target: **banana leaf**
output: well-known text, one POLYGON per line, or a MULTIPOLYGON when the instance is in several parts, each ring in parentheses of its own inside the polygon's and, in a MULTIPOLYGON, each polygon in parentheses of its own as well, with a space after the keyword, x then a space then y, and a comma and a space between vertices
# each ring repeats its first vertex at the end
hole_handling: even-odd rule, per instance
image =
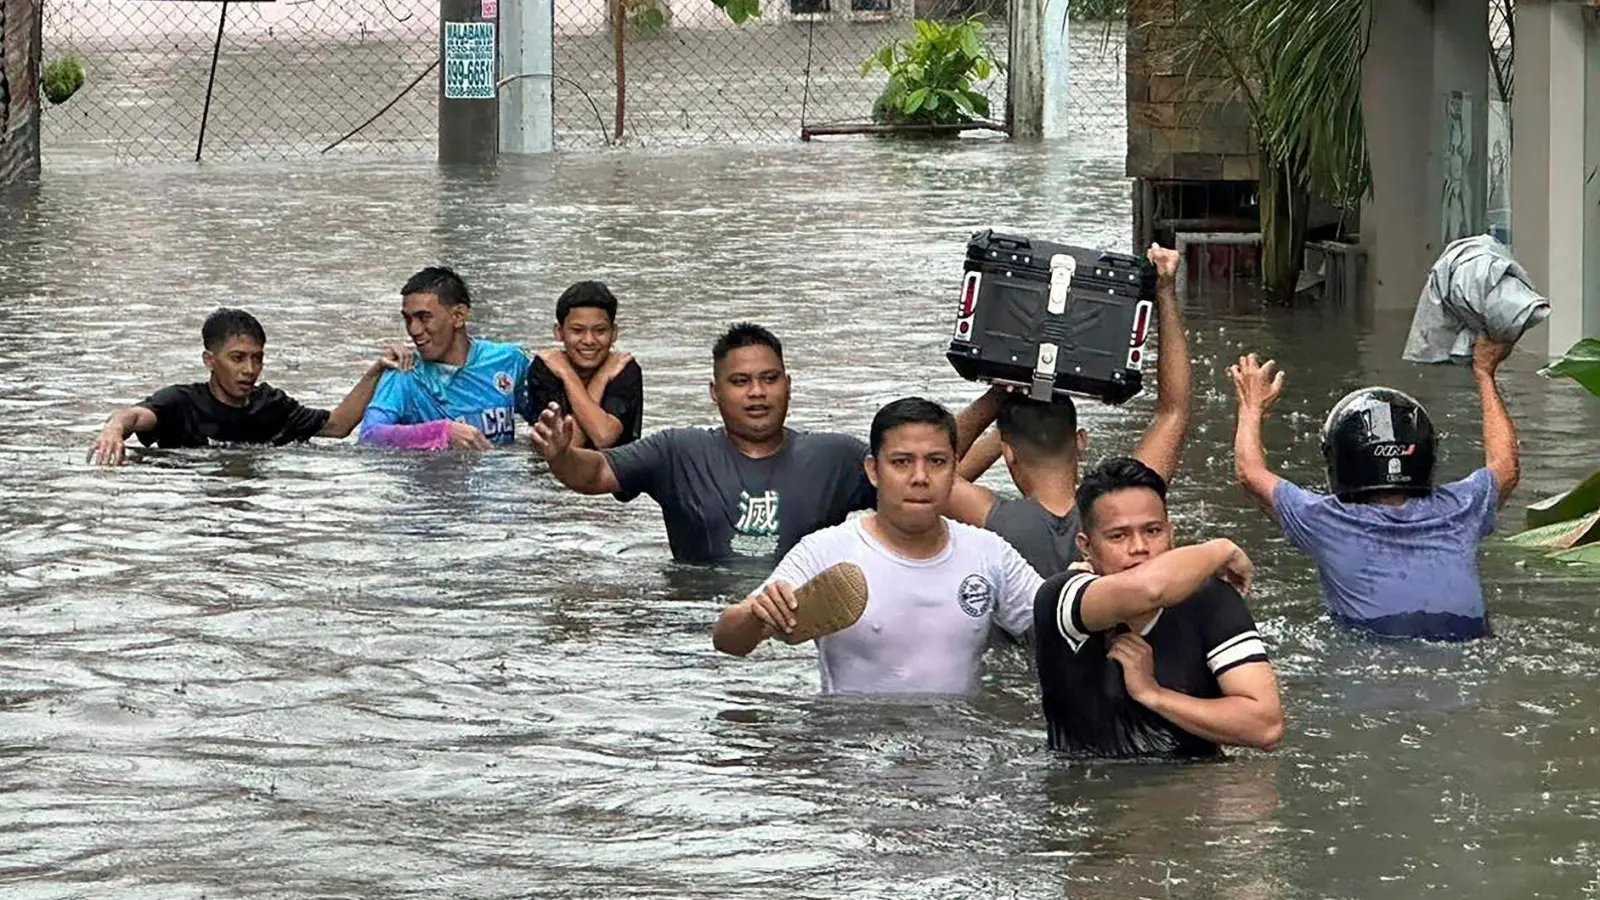
POLYGON ((1600 510, 1582 518, 1531 529, 1507 537, 1508 542, 1518 546, 1561 551, 1600 540, 1600 510))
POLYGON ((1594 565, 1600 565, 1600 543, 1591 543, 1556 554, 1553 558, 1559 561, 1582 563, 1594 565))
POLYGON ((1526 525, 1530 528, 1538 528, 1583 517, 1600 508, 1600 471, 1596 471, 1575 488, 1529 505, 1526 511, 1526 525))
POLYGON ((1592 394, 1600 397, 1600 339, 1586 338, 1572 346, 1560 360, 1540 370, 1539 374, 1548 377, 1566 377, 1574 379, 1592 394))

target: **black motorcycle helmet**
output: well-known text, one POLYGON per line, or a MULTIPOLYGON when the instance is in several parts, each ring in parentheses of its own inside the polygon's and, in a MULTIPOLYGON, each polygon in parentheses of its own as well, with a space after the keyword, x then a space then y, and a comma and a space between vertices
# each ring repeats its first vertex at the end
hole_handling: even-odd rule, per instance
POLYGON ((1430 493, 1435 459, 1434 427, 1424 407, 1414 398, 1398 390, 1372 386, 1346 394, 1331 410, 1322 429, 1322 450, 1327 463, 1331 493, 1347 501, 1378 492, 1430 493))

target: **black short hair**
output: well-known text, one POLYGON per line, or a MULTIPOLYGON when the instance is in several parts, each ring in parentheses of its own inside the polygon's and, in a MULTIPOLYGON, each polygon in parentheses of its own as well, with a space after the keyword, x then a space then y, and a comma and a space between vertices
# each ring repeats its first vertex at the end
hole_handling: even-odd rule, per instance
POLYGON ((714 366, 721 363, 732 350, 752 346, 764 346, 770 348, 782 363, 783 355, 781 342, 771 331, 757 324, 742 322, 734 325, 714 342, 712 353, 714 366))
POLYGON ((401 289, 401 298, 414 294, 432 294, 445 306, 463 305, 471 306, 471 298, 469 290, 463 279, 452 269, 445 267, 428 267, 419 271, 410 278, 401 289))
POLYGON ((593 308, 602 310, 606 315, 609 322, 615 323, 618 304, 617 299, 605 284, 599 281, 585 280, 572 284, 559 296, 556 307, 556 323, 563 323, 572 310, 578 308, 593 308))
POLYGON ((871 455, 876 456, 880 450, 887 432, 902 426, 916 424, 927 424, 941 427, 948 433, 952 452, 956 447, 958 439, 956 420, 949 410, 937 403, 920 397, 906 397, 891 402, 883 407, 875 414, 870 427, 869 442, 871 455))
POLYGON ((1093 504, 1104 495, 1125 489, 1144 488, 1154 491, 1162 501, 1166 503, 1167 485, 1161 475, 1137 459, 1129 457, 1113 457, 1102 462, 1083 477, 1076 492, 1076 504, 1080 514, 1083 531, 1088 532, 1093 526, 1093 504))
POLYGON ((267 339, 263 327, 253 315, 243 310, 223 307, 217 309, 207 317, 202 326, 202 339, 204 348, 209 351, 216 352, 233 337, 242 335, 254 338, 258 342, 264 345, 267 339))
POLYGON ((997 427, 1002 439, 1024 457, 1034 459, 1058 456, 1069 460, 1076 455, 1077 447, 1076 437, 1078 428, 1075 404, 1069 397, 1060 397, 1050 401, 1040 401, 1021 395, 1011 394, 1003 398, 997 417, 997 427))

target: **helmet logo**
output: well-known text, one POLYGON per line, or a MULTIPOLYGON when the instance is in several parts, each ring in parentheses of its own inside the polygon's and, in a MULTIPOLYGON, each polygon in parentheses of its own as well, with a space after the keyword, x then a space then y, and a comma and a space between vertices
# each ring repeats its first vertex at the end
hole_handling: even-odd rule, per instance
MULTIPOLYGON (((1415 452, 1416 444, 1403 445, 1399 444, 1379 444, 1372 448, 1373 455, 1378 458, 1394 458, 1411 456, 1415 452)), ((1395 467, 1391 465, 1391 470, 1395 467)))
POLYGON ((1391 458, 1388 463, 1388 475, 1390 481, 1400 481, 1405 480, 1402 474, 1402 464, 1400 458, 1391 458))

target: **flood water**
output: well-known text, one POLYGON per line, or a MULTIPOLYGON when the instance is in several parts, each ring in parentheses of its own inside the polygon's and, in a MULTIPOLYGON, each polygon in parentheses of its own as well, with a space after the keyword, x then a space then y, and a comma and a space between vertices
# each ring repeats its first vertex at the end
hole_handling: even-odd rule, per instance
MULTIPOLYGON (((754 150, 574 156, 482 174, 443 174, 424 161, 122 170, 60 159, 0 230, 0 700, 0 895, 9 898, 610 897, 1569 898, 1600 895, 1599 578, 1490 542, 1483 568, 1498 637, 1468 646, 1377 645, 1328 623, 1309 566, 1231 486, 1232 401, 1223 366, 1249 348, 1286 361, 1289 392, 1269 425, 1270 458, 1290 475, 1320 487, 1315 428, 1337 394, 1375 379, 1417 392, 1446 433, 1443 473, 1463 476, 1480 460, 1477 405, 1466 370, 1415 368, 1398 361, 1408 317, 1332 308, 1272 311, 1219 299, 1190 304, 1197 416, 1172 508, 1184 540, 1233 536, 1259 565, 1252 605, 1280 670, 1289 731, 1281 749, 1205 766, 1070 764, 1049 755, 1026 656, 996 652, 979 696, 937 704, 819 699, 813 649, 766 646, 744 661, 712 653, 713 619, 761 575, 672 565, 655 506, 563 493, 526 446, 481 455, 384 453, 334 441, 283 449, 148 453, 121 471, 91 470, 83 457, 108 413, 169 382, 201 379, 199 323, 219 303, 250 307, 268 328, 268 381, 325 406, 343 396, 382 340, 402 337, 397 288, 419 266, 456 264, 475 288, 477 334, 545 346, 556 294, 577 278, 604 278, 622 298, 622 342, 645 366, 647 429, 709 422, 709 343, 729 321, 754 318, 780 333, 795 380, 792 425, 861 433, 879 404, 912 391, 959 405, 977 393, 942 361, 965 238, 985 226, 1127 250, 1130 195, 1117 160, 982 140, 951 147, 849 143, 754 150)), ((1501 380, 1524 439, 1525 477, 1501 530, 1517 530, 1523 504, 1569 485, 1600 461, 1600 401, 1534 374, 1540 360, 1519 353, 1501 380)), ((1131 447, 1153 404, 1147 393, 1118 411, 1084 405, 1092 459, 1131 447)))

